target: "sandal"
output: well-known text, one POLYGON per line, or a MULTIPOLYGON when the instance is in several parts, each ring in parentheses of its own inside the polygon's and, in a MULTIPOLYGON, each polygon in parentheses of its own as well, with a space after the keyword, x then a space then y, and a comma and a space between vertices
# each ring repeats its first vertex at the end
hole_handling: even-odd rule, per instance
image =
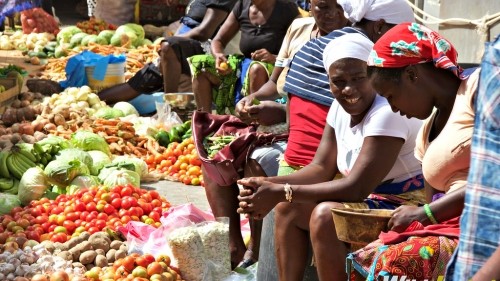
POLYGON ((255 260, 250 258, 251 259, 245 259, 241 262, 239 263, 237 267, 241 268, 245 268, 244 269, 249 267, 258 261, 255 260))

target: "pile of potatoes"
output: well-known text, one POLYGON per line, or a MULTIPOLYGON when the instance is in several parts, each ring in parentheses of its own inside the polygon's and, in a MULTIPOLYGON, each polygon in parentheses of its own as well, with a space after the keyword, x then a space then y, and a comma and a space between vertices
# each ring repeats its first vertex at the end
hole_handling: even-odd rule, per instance
POLYGON ((126 243, 119 240, 113 240, 106 232, 97 232, 91 235, 87 232, 82 232, 79 236, 71 238, 71 239, 64 243, 45 241, 41 243, 45 248, 47 250, 55 256, 63 258, 64 260, 71 261, 74 268, 85 268, 89 270, 94 267, 105 267, 113 263, 115 260, 126 257, 128 249, 126 243))

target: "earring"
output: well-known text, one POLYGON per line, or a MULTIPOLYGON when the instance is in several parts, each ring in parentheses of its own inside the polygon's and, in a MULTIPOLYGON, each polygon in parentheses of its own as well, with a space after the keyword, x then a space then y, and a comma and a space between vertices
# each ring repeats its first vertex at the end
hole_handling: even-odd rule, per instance
POLYGON ((382 32, 380 31, 378 31, 379 36, 382 32))

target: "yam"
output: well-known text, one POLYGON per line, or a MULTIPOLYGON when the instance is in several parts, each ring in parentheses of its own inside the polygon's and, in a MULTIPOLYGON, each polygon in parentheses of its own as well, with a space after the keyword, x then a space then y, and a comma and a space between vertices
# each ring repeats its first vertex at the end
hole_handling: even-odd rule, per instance
POLYGON ((88 264, 86 264, 85 267, 87 270, 88 271, 89 271, 96 266, 92 263, 88 264))
POLYGON ((9 126, 13 124, 18 122, 17 117, 17 109, 8 107, 2 115, 2 120, 4 124, 4 125, 9 126))
POLYGON ((128 252, 128 248, 126 244, 122 244, 119 249, 120 250, 127 252, 128 252))
POLYGON ((89 250, 84 252, 80 255, 79 260, 82 264, 87 265, 93 263, 95 258, 97 255, 97 253, 93 250, 89 250))
POLYGON ((66 123, 65 117, 61 114, 60 113, 56 113, 54 116, 54 124, 58 126, 64 126, 66 123))
POLYGON ((21 100, 20 106, 21 108, 28 107, 31 103, 31 101, 27 100, 21 100))
POLYGON ((11 135, 11 139, 10 140, 12 144, 17 144, 20 140, 21 142, 21 135, 18 133, 14 133, 11 135))
POLYGON ((37 141, 35 137, 30 135, 25 135, 27 134, 21 136, 21 137, 24 142, 27 143, 33 144, 34 143, 37 141))
POLYGON ((11 104, 11 107, 17 109, 21 107, 21 101, 19 99, 15 99, 11 104))
POLYGON ((69 248, 64 244, 59 242, 55 242, 54 245, 54 246, 56 250, 65 251, 69 250, 69 248))
POLYGON ((85 268, 85 267, 82 263, 78 262, 73 262, 72 265, 73 268, 85 268))

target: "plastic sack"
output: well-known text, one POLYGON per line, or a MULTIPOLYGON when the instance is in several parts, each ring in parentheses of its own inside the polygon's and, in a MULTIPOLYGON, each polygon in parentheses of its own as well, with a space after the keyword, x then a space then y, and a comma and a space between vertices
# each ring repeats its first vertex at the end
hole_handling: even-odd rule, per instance
POLYGON ((87 76, 85 71, 85 67, 94 66, 93 78, 97 80, 103 80, 107 70, 108 64, 123 63, 127 60, 125 54, 103 56, 86 50, 74 56, 69 59, 65 68, 67 80, 60 82, 61 87, 65 88, 70 87, 80 87, 88 84, 87 76))
POLYGON ((183 124, 183 122, 175 111, 173 111, 171 106, 169 103, 161 102, 155 102, 157 112, 155 116, 156 121, 156 125, 158 128, 162 128, 166 130, 171 130, 169 129, 176 125, 183 124))
POLYGON ((258 262, 257 262, 247 268, 242 268, 238 267, 234 269, 230 276, 222 280, 225 281, 256 281, 257 279, 257 274, 258 262))
POLYGON ((117 26, 125 24, 134 22, 136 0, 115 0, 111 1, 97 1, 96 5, 94 9, 94 16, 107 22, 117 26))

